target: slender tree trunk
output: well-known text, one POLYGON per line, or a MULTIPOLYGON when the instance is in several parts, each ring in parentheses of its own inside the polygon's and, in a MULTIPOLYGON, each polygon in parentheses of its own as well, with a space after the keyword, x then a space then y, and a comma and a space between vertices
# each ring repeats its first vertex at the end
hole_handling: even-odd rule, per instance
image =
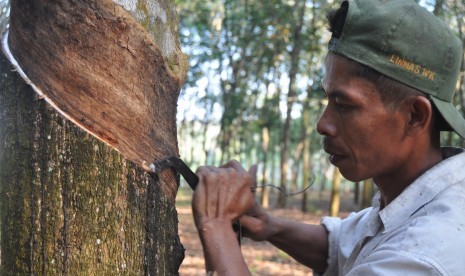
MULTIPOLYGON (((270 171, 269 184, 276 185, 278 176, 277 176, 279 172, 277 171, 279 167, 278 163, 279 157, 279 146, 275 146, 277 145, 273 143, 270 144, 274 145, 273 149, 271 153, 271 167, 270 171)), ((272 198, 276 194, 274 189, 268 189, 269 191, 269 197, 272 198)), ((273 207, 277 206, 276 205, 276 201, 275 204, 273 207)))
POLYGON ((366 208, 371 206, 374 193, 373 190, 374 186, 372 178, 367 180, 363 181, 363 191, 362 204, 362 208, 366 208))
POLYGON ((269 206, 269 190, 267 186, 266 186, 268 181, 267 174, 268 158, 269 146, 269 142, 270 138, 269 135, 269 131, 267 127, 262 128, 262 141, 263 157, 262 164, 263 162, 262 179, 262 187, 261 200, 261 204, 263 208, 268 208, 269 206))
POLYGON ((436 0, 435 3, 434 9, 433 12, 436 16, 441 17, 444 15, 444 10, 443 6, 444 4, 444 0, 436 0))
POLYGON ((293 153, 293 156, 291 180, 290 191, 294 191, 298 189, 298 180, 300 169, 301 159, 304 147, 304 139, 303 137, 305 134, 304 126, 302 125, 301 133, 301 137, 299 142, 296 147, 293 153))
POLYGON ((335 166, 334 170, 332 184, 332 188, 330 204, 330 216, 336 217, 339 215, 340 207, 340 202, 341 182, 341 175, 338 169, 335 166))
POLYGON ((297 190, 299 185, 298 184, 299 177, 301 168, 300 167, 301 162, 300 157, 299 158, 294 160, 292 164, 291 176, 291 180, 290 191, 292 192, 297 190))
MULTIPOLYGON (((304 153, 304 163, 303 182, 303 187, 309 186, 311 181, 310 176, 310 164, 309 160, 306 160, 307 158, 310 159, 309 156, 311 154, 304 153)), ((302 194, 301 209, 302 212, 307 212, 308 210, 308 190, 302 194)))
POLYGON ((327 159, 319 159, 320 162, 323 174, 320 181, 319 186, 319 200, 322 201, 323 199, 323 195, 326 189, 326 185, 327 179, 325 175, 326 170, 327 172, 328 166, 329 166, 327 161, 325 160, 327 159))
POLYGON ((4 0, 0 2, 0 35, 3 33, 6 28, 9 21, 8 17, 8 13, 10 5, 9 0, 4 0))
MULTIPOLYGON (((281 170, 280 187, 285 190, 287 185, 288 163, 289 154, 290 136, 291 114, 296 95, 297 95, 296 86, 296 78, 298 70, 298 63, 299 61, 302 43, 301 31, 303 26, 305 10, 305 1, 301 1, 295 6, 300 8, 298 11, 299 19, 293 35, 294 45, 293 49, 291 52, 291 67, 289 73, 289 85, 287 101, 287 112, 283 132, 281 155, 281 170)), ((287 199, 284 194, 280 193, 278 197, 278 206, 282 208, 286 207, 287 199)))
MULTIPOLYGON (((311 117, 310 111, 307 105, 310 103, 306 103, 303 113, 303 124, 305 128, 305 135, 303 143, 303 187, 310 185, 311 181, 311 176, 310 172, 311 168, 310 160, 310 156, 311 148, 310 150, 311 141, 310 137, 312 130, 312 126, 310 126, 310 115, 311 117)), ((307 206, 307 202, 308 192, 304 192, 303 194, 301 208, 302 211, 305 212, 308 210, 307 206)), ((307 99, 310 99, 310 95, 308 95, 307 99)))
POLYGON ((221 134, 220 149, 221 153, 219 165, 220 165, 226 162, 225 161, 230 159, 230 153, 229 149, 230 143, 230 135, 229 126, 224 125, 226 126, 224 127, 222 127, 221 130, 221 134))
POLYGON ((357 183, 353 183, 355 184, 354 191, 354 202, 357 206, 360 202, 360 182, 355 182, 357 183))
MULTIPOLYGON (((465 115, 465 21, 463 17, 463 13, 465 13, 465 9, 464 11, 463 9, 461 14, 456 16, 457 26, 457 32, 458 30, 459 37, 462 41, 463 49, 464 53, 463 53, 462 58, 461 71, 460 69, 461 74, 458 81, 456 95, 458 95, 460 104, 461 106, 462 114, 465 115)), ((454 5, 458 10, 459 4, 463 8, 463 3, 461 4, 457 3, 457 1, 454 1, 454 5)), ((465 142, 462 138, 461 142, 461 146, 463 147, 465 146, 465 142)))

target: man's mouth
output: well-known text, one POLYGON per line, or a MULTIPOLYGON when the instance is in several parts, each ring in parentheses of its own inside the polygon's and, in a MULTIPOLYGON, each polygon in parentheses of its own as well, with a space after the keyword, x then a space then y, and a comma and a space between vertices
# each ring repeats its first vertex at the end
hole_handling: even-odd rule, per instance
POLYGON ((329 159, 332 164, 334 165, 340 161, 344 158, 344 156, 335 154, 330 154, 330 155, 329 159))
POLYGON ((325 152, 329 154, 330 155, 329 158, 330 162, 334 165, 343 159, 344 159, 345 156, 339 153, 339 151, 335 149, 334 148, 333 146, 329 145, 329 143, 327 139, 325 139, 323 144, 325 152))

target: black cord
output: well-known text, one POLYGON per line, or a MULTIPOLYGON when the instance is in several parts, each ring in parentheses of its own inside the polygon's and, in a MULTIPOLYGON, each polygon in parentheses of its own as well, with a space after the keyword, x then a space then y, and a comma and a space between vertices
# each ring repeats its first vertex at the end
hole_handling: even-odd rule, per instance
POLYGON ((314 182, 314 178, 313 178, 310 184, 302 190, 297 192, 288 193, 285 188, 283 188, 270 184, 263 185, 252 188, 252 191, 255 192, 255 190, 261 188, 270 187, 278 190, 286 196, 286 197, 293 196, 301 194, 305 192, 312 186, 314 182))

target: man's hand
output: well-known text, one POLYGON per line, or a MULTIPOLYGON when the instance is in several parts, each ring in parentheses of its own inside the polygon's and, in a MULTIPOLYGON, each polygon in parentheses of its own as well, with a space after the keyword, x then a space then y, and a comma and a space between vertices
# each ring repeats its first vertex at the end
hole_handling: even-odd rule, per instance
POLYGON ((232 161, 218 168, 212 167, 201 167, 197 172, 199 179, 199 183, 195 191, 192 206, 196 224, 203 247, 207 271, 214 271, 221 275, 250 275, 231 225, 235 221, 239 218, 246 236, 258 241, 267 240, 290 255, 303 264, 322 272, 326 269, 328 252, 328 234, 323 225, 311 225, 280 218, 274 217, 266 213, 254 199, 254 193, 256 186, 256 169, 254 165, 248 173, 236 161, 232 161))
POLYGON ((254 195, 251 191, 255 182, 252 176, 243 169, 237 161, 232 161, 218 168, 209 166, 201 167, 196 171, 199 178, 199 183, 194 193, 192 204, 194 218, 196 225, 203 247, 207 271, 217 272, 220 275, 246 275, 250 274, 241 252, 236 236, 232 228, 232 223, 251 208, 254 204, 254 195))
MULTIPOLYGON (((240 217, 240 221, 243 231, 243 235, 256 241, 264 241, 268 239, 271 234, 270 227, 270 217, 268 213, 261 207, 257 201, 254 201, 253 207, 248 210, 244 215, 240 217)), ((255 165, 249 169, 249 174, 252 178, 253 182, 252 189, 255 195, 257 184, 256 178, 257 170, 257 166, 255 165)))
POLYGON ((256 202, 255 202, 252 208, 244 215, 240 218, 240 222, 242 229, 242 234, 246 237, 250 238, 256 241, 263 241, 268 240, 271 235, 270 222, 270 217, 268 213, 266 213, 264 209, 256 202))
POLYGON ((254 204, 254 194, 250 191, 255 182, 254 178, 246 171, 242 167, 237 161, 231 161, 220 167, 205 166, 198 169, 197 174, 199 178, 199 183, 195 191, 192 203, 193 212, 195 221, 198 228, 202 226, 202 224, 211 219, 224 221, 230 224, 251 208, 254 204))

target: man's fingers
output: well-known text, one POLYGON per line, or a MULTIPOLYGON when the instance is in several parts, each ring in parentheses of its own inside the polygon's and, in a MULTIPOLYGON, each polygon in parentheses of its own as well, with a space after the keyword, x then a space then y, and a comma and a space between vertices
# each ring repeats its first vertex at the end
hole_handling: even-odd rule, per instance
POLYGON ((194 195, 196 212, 200 215, 207 217, 222 217, 235 219, 245 212, 253 206, 253 194, 249 192, 251 188, 255 187, 255 179, 236 161, 231 161, 221 167, 205 166, 199 167, 196 172, 199 178, 199 184, 195 191, 194 195))
POLYGON ((252 179, 251 187, 251 191, 254 193, 256 192, 257 182, 257 165, 252 165, 249 169, 249 171, 248 172, 252 179))
POLYGON ((255 240, 264 240, 264 237, 262 237, 263 229, 263 222, 256 218, 250 216, 244 215, 239 218, 240 223, 243 231, 244 236, 251 238, 255 240))
POLYGON ((255 179, 257 175, 257 167, 258 169, 257 165, 252 165, 249 169, 249 174, 255 179))
POLYGON ((245 215, 244 215, 239 218, 240 224, 244 227, 248 228, 252 228, 256 225, 258 225, 259 221, 255 218, 251 216, 245 215))
POLYGON ((201 174, 199 173, 207 174, 215 171, 217 168, 213 166, 201 166, 196 170, 196 174, 201 174))
POLYGON ((245 172, 245 170, 240 163, 236 160, 231 160, 225 164, 219 167, 222 168, 231 168, 238 172, 245 172))

